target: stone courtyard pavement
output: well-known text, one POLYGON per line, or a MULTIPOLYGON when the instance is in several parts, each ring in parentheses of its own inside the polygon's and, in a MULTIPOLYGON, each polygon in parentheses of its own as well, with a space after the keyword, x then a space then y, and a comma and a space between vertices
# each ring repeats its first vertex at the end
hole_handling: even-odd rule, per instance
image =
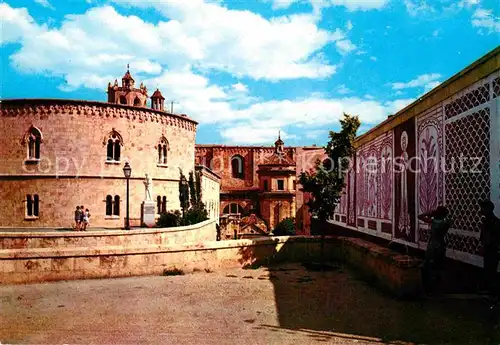
POLYGON ((479 299, 459 298, 448 298, 418 301, 400 301, 384 295, 345 271, 311 272, 297 264, 247 270, 241 269, 213 272, 195 272, 180 276, 160 276, 61 282, 12 286, 0 286, 0 344, 7 344, 267 344, 455 344, 500 344, 487 338, 498 337, 485 322, 483 301, 479 299))

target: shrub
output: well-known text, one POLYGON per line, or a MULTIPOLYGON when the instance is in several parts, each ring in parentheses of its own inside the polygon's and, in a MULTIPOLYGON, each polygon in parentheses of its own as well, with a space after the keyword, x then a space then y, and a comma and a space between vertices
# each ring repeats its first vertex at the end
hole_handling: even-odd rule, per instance
POLYGON ((182 218, 180 211, 176 210, 174 211, 169 211, 165 213, 162 213, 157 221, 157 227, 174 227, 181 226, 182 218))
POLYGON ((272 232, 274 236, 290 236, 295 235, 295 218, 286 218, 276 225, 276 226, 272 232))
POLYGON ((189 210, 186 211, 184 221, 185 221, 185 225, 191 225, 199 223, 209 219, 208 217, 208 213, 206 209, 204 204, 202 202, 198 202, 197 204, 192 206, 189 210))
POLYGON ((184 275, 184 271, 180 269, 173 267, 175 268, 170 269, 166 269, 163 271, 163 275, 165 276, 169 276, 184 275))

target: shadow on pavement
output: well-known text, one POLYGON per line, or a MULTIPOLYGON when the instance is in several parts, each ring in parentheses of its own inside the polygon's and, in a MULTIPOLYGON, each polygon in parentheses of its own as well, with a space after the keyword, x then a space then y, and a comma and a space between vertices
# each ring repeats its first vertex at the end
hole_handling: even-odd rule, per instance
MULTIPOLYGON (((254 327, 280 331, 307 332, 314 341, 323 342, 330 338, 336 337, 389 344, 426 344, 431 345, 446 344, 461 345, 500 344, 499 332, 486 322, 486 302, 479 299, 455 299, 445 298, 428 300, 410 301, 396 299, 357 279, 355 275, 337 262, 331 262, 332 269, 325 271, 319 271, 311 263, 318 259, 313 257, 301 261, 301 266, 284 264, 286 258, 292 251, 285 243, 270 245, 265 247, 245 247, 240 250, 241 260, 250 264, 246 268, 268 267, 269 278, 273 285, 279 324, 279 328, 269 325, 258 325, 254 327)), ((332 255, 326 254, 326 258, 332 255)))

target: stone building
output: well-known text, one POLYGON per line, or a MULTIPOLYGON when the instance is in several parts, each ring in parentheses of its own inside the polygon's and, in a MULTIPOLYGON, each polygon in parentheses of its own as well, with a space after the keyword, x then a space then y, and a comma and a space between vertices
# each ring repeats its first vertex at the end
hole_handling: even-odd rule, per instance
MULTIPOLYGON (((123 77, 121 86, 116 82, 108 85, 108 102, 46 99, 24 99, 2 100, 0 112, 0 227, 72 227, 75 207, 81 204, 91 211, 90 227, 121 228, 124 224, 126 205, 126 182, 123 171, 124 163, 129 162, 132 169, 130 181, 130 221, 132 226, 140 224, 141 204, 145 197, 144 179, 146 174, 153 179, 152 199, 157 203, 157 213, 167 210, 180 209, 178 187, 181 168, 185 175, 194 170, 196 122, 186 116, 165 112, 163 106, 164 98, 158 89, 151 98, 151 107, 147 107, 147 88, 142 85, 137 89, 132 76, 128 70, 123 77)), ((217 177, 207 171, 203 176, 211 214, 216 216, 218 204, 217 177)))
POLYGON ((297 217, 297 234, 309 234, 310 221, 306 203, 307 197, 296 183, 298 176, 301 172, 313 169, 316 160, 325 158, 324 150, 315 146, 309 147, 286 147, 280 137, 273 146, 236 146, 214 145, 196 145, 196 162, 209 167, 221 178, 220 203, 221 226, 223 233, 223 238, 235 238, 235 229, 237 238, 269 233, 279 221, 287 217, 297 217), (264 232, 263 223, 267 226, 264 232))

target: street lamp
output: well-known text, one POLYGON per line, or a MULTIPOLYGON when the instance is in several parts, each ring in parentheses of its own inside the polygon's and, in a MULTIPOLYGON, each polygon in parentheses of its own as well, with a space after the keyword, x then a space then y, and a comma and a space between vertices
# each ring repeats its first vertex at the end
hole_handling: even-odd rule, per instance
POLYGON ((128 162, 126 162, 124 167, 123 169, 124 175, 126 179, 127 190, 126 193, 126 221, 125 228, 126 230, 130 230, 129 216, 129 178, 130 180, 132 170, 128 162))

